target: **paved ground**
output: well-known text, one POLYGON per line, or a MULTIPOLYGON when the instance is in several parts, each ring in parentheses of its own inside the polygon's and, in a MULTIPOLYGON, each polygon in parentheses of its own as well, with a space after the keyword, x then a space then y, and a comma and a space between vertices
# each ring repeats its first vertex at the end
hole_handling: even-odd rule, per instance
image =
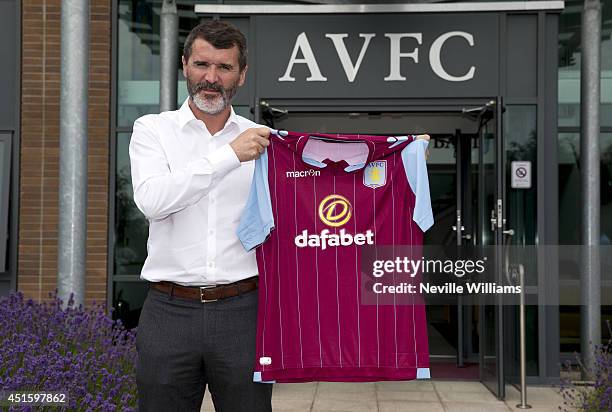
MULTIPOLYGON (((514 387, 508 386, 506 402, 498 401, 480 382, 464 381, 427 381, 363 383, 330 383, 326 382, 298 384, 275 384, 273 392, 273 412, 421 412, 472 412, 523 411, 514 406, 520 401, 520 394, 514 387)), ((542 387, 528 387, 528 403, 532 405, 532 412, 558 412, 563 400, 557 389, 542 387)), ((215 411, 207 391, 201 411, 215 411)))

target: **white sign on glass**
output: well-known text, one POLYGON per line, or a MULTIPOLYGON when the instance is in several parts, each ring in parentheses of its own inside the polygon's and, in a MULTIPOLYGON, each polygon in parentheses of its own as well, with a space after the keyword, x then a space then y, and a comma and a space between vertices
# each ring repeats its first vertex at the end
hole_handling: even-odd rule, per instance
POLYGON ((530 189, 531 187, 532 174, 531 171, 531 161, 511 161, 511 187, 515 189, 530 189))

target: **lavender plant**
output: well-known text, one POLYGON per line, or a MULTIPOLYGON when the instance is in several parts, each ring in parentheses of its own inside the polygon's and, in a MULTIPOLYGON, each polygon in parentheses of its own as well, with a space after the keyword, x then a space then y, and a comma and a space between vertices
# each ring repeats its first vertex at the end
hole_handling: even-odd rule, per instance
POLYGON ((561 382, 561 391, 564 400, 563 406, 559 408, 563 411, 570 411, 577 410, 585 412, 608 412, 612 411, 612 329, 609 321, 607 321, 607 326, 611 337, 606 344, 600 345, 593 345, 595 358, 594 365, 592 370, 583 364, 579 356, 576 356, 578 366, 573 368, 569 361, 565 366, 565 370, 569 372, 576 371, 581 372, 585 372, 594 379, 593 383, 588 385, 580 385, 572 382, 570 378, 564 378, 561 382))
POLYGON ((68 395, 64 410, 77 411, 125 411, 136 410, 137 399, 135 377, 136 356, 135 343, 135 330, 127 331, 119 321, 113 321, 102 305, 95 305, 89 308, 76 307, 72 297, 65 307, 55 294, 50 302, 40 303, 25 299, 22 293, 14 293, 0 300, 0 388, 5 391, 62 392, 68 395))

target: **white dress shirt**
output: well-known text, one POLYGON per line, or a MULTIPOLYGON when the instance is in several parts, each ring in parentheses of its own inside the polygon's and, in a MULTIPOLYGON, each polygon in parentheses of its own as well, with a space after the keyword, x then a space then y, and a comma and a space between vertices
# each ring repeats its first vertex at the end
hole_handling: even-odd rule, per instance
POLYGON ((235 233, 248 197, 254 169, 254 161, 240 163, 229 143, 245 130, 258 125, 232 111, 222 130, 211 136, 203 122, 195 117, 186 100, 179 110, 143 116, 135 121, 129 149, 135 203, 149 221, 148 253, 140 278, 150 281, 169 281, 188 286, 198 286, 229 283, 257 275, 257 266, 254 252, 246 252, 235 233))

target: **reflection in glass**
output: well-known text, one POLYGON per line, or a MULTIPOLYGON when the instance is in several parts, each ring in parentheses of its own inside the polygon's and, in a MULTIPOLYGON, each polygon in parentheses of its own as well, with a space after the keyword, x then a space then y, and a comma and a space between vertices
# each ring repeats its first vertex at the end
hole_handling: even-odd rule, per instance
MULTIPOLYGON (((583 204, 581 200, 580 149, 580 134, 576 133, 559 133, 558 140, 559 180, 559 243, 563 245, 576 245, 581 244, 581 224, 583 204)), ((600 145, 601 161, 600 166, 601 226, 600 241, 602 245, 612 245, 612 133, 601 133, 600 145)), ((580 306, 561 306, 560 311, 560 335, 561 351, 572 353, 580 350, 580 306)), ((612 306, 602 306, 602 319, 612 319, 612 306)), ((602 323, 602 339, 606 339, 608 333, 606 328, 602 323)), ((578 267, 574 264, 573 270, 574 274, 579 271, 578 267)), ((562 260, 561 267, 568 264, 562 260)))
MULTIPOLYGON (((507 244, 523 246, 536 244, 537 220, 537 110, 535 105, 508 105, 504 114, 504 139, 506 163, 506 229, 514 229, 514 234, 506 239, 507 244), (512 161, 531 162, 531 188, 512 188, 512 161)), ((518 308, 505 308, 505 322, 509 337, 506 343, 506 355, 507 376, 510 381, 517 382, 519 374, 519 327, 518 308)), ((526 345, 527 375, 538 375, 538 308, 533 306, 526 306, 526 345)), ((508 260, 512 264, 524 264, 527 286, 538 286, 537 261, 527 259, 520 255, 521 248, 510 248, 508 260)))
POLYGON ((0 240, 0 273, 6 273, 8 266, 10 249, 9 244, 10 231, 9 224, 9 214, 10 216, 9 206, 11 187, 10 179, 11 177, 11 145, 12 133, 0 133, 0 188, 2 192, 2 199, 0 199, 0 236, 3 236, 0 240))
MULTIPOLYGON (((497 117, 493 117, 480 131, 479 142, 478 185, 479 233, 480 245, 494 245, 497 240, 491 226, 491 211, 495 209, 497 168, 497 150, 498 138, 497 117)), ((479 327, 481 343, 480 364, 481 380, 490 391, 499 395, 500 362, 504 355, 498 351, 500 345, 498 331, 500 327, 499 308, 495 306, 482 304, 479 313, 481 321, 479 327)))
MULTIPOLYGON (((580 224, 566 224, 566 222, 580 222, 582 206, 581 197, 580 152, 580 142, 578 133, 560 133, 558 141, 559 175, 559 212, 561 220, 559 226, 559 244, 581 244, 580 224)), ((612 244, 612 133, 602 133, 600 141, 601 162, 600 167, 601 185, 600 189, 601 197, 601 244, 612 244)))
POLYGON ((515 233, 510 240, 511 244, 518 245, 535 244, 536 232, 536 184, 535 173, 537 169, 536 105, 508 105, 504 117, 504 139, 506 155, 506 186, 507 192, 506 227, 514 229, 515 233), (527 189, 512 188, 512 179, 511 166, 513 161, 527 161, 531 163, 531 188, 527 189))
POLYGON ((114 286, 113 305, 114 309, 113 316, 114 319, 120 319, 127 328, 132 328, 137 326, 141 310, 148 291, 148 285, 143 282, 116 282, 114 286))
POLYGON ((612 244, 612 133, 602 133, 600 142, 601 158, 601 240, 601 244, 610 245, 612 244))
MULTIPOLYGON (((117 120, 118 126, 131 126, 135 119, 145 114, 159 112, 159 89, 160 67, 159 51, 160 45, 160 23, 161 3, 150 0, 136 1, 120 0, 118 6, 118 75, 117 94, 118 98, 117 113, 117 120)), ((193 2, 184 2, 177 2, 179 17, 179 50, 178 91, 177 105, 181 104, 187 96, 187 92, 180 62, 184 41, 189 32, 199 21, 194 11, 193 2)))
MULTIPOLYGON (((585 2, 581 0, 566 0, 564 12, 560 15, 559 36, 559 126, 580 126, 580 75, 581 53, 580 47, 581 37, 581 12, 585 2)), ((602 0, 601 79, 601 126, 612 126, 612 38, 610 34, 612 30, 612 0, 602 0)))
POLYGON ((119 133, 117 137, 116 176, 115 211, 115 242, 114 249, 115 253, 114 274, 139 275, 147 254, 148 223, 144 216, 137 208, 133 201, 133 193, 128 152, 130 137, 129 133, 119 133))

